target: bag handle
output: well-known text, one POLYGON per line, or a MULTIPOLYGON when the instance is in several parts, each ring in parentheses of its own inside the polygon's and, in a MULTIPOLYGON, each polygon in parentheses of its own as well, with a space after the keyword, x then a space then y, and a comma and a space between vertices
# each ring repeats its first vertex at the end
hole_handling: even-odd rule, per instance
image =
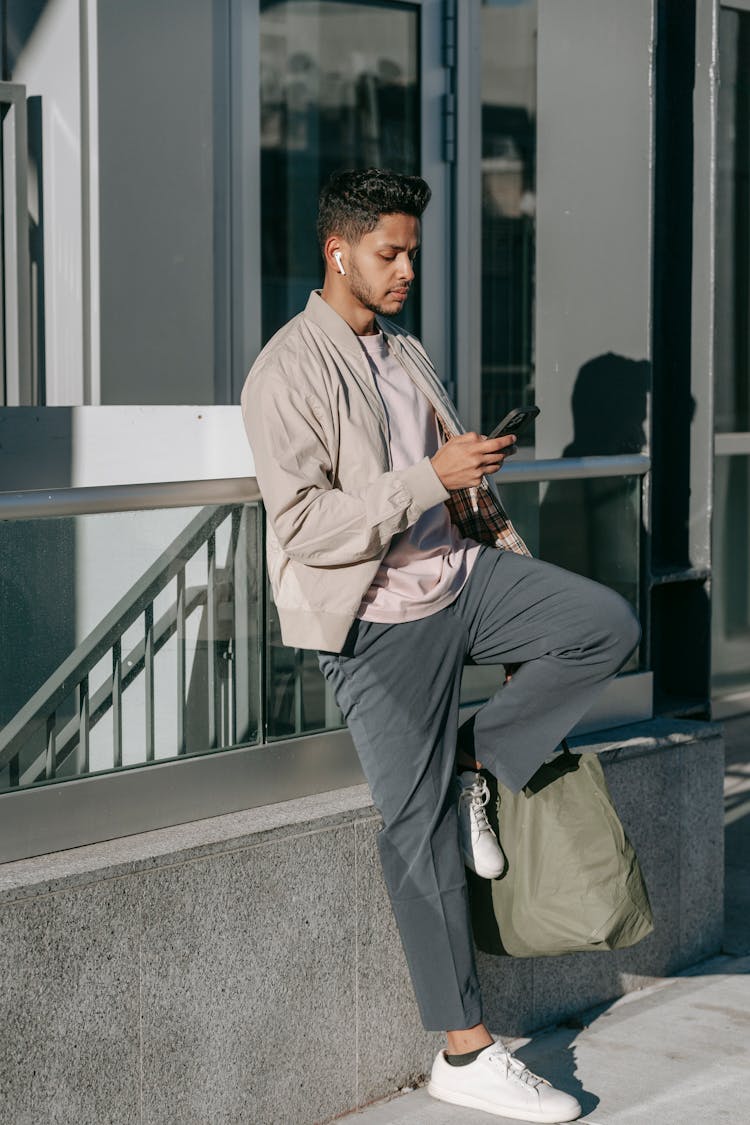
POLYGON ((566 738, 562 738, 560 741, 560 745, 564 754, 568 755, 568 756, 577 758, 581 755, 572 751, 566 738))
POLYGON ((564 737, 560 742, 562 753, 554 756, 548 761, 543 763, 522 789, 528 798, 565 774, 578 769, 581 753, 574 753, 570 748, 567 741, 564 737))

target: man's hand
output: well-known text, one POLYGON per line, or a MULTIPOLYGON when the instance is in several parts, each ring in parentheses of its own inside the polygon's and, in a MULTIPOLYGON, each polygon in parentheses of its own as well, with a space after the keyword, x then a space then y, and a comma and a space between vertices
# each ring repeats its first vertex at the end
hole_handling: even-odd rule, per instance
POLYGON ((432 465, 447 491, 463 488, 478 486, 483 475, 491 475, 498 471, 516 443, 515 434, 489 439, 472 431, 450 438, 431 459, 432 465))

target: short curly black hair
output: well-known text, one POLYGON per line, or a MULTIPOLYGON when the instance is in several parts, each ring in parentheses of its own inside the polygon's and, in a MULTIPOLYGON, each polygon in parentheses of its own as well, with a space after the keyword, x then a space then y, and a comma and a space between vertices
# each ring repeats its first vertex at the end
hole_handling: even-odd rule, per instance
POLYGON ((376 227, 382 214, 405 213, 420 219, 431 197, 431 189, 421 177, 394 172, 386 169, 370 168, 362 170, 347 170, 334 172, 320 190, 317 223, 317 234, 322 254, 326 239, 333 234, 337 234, 354 244, 376 227))

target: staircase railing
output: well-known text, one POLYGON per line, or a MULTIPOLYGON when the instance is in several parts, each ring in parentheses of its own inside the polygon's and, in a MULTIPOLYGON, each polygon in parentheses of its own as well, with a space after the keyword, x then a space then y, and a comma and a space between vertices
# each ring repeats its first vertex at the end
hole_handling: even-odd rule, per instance
MULTIPOLYGON (((225 504, 201 510, 164 550, 105 617, 45 681, 0 732, 0 768, 9 767, 9 788, 56 778, 63 767, 72 764, 74 776, 89 773, 90 730, 109 713, 112 721, 112 768, 122 767, 122 692, 141 674, 145 677, 144 739, 146 762, 154 761, 154 656, 176 633, 177 643, 177 732, 175 756, 187 753, 186 730, 187 693, 186 622, 193 611, 205 606, 207 649, 207 750, 252 741, 258 734, 251 711, 248 688, 252 671, 258 664, 257 644, 259 591, 257 566, 259 520, 250 518, 251 507, 225 504), (187 586, 186 565, 205 544, 207 548, 206 585, 187 586), (110 651, 113 672, 91 696, 89 689, 89 674, 110 651), (216 532, 226 520, 231 520, 227 566, 217 565, 216 532), (154 602, 175 577, 177 590, 175 603, 154 620, 154 602), (144 638, 123 653, 123 635, 142 616, 144 638), (66 722, 58 718, 62 706, 73 694, 76 714, 66 722), (22 758, 31 741, 43 742, 43 748, 27 762, 22 758)), ((65 490, 69 503, 50 508, 51 493, 44 493, 46 515, 77 514, 72 498, 77 491, 78 510, 93 511, 91 493, 108 490, 65 490)), ((17 503, 34 506, 34 496, 27 492, 16 497, 17 503)), ((163 498, 153 497, 151 506, 163 506, 163 498)), ((3 508, 14 498, 5 493, 3 508)))

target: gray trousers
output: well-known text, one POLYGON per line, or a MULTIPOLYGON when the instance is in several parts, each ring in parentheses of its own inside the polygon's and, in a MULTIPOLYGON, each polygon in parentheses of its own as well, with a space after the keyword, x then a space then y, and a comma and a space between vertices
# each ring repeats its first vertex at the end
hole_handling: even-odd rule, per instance
POLYGON ((622 666, 640 639, 640 626, 628 602, 609 588, 539 560, 484 546, 461 593, 450 605, 425 618, 390 624, 354 619, 342 653, 318 652, 318 663, 345 718, 382 823, 377 838, 382 867, 424 1027, 429 1030, 459 1030, 483 1021, 482 1000, 476 969, 466 879, 458 833, 457 809, 452 791, 457 743, 513 791, 518 792, 593 702, 607 680, 622 666), (497 691, 458 733, 459 693, 464 664, 521 664, 506 684, 499 669, 497 691))

